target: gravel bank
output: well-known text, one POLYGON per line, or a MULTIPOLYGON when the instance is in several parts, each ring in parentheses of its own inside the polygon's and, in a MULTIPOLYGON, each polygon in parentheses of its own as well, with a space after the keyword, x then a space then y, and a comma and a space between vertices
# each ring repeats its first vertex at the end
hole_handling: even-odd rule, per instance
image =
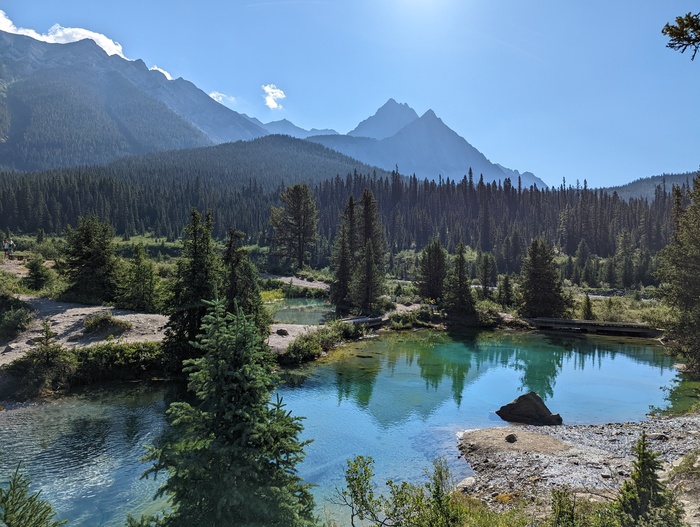
MULTIPOLYGON (((643 422, 615 423, 600 425, 569 425, 538 427, 525 425, 502 428, 464 431, 458 446, 464 458, 470 463, 475 475, 460 484, 465 491, 482 499, 497 508, 507 507, 511 498, 522 499, 534 505, 536 509, 545 510, 548 506, 552 488, 566 486, 590 496, 603 498, 612 495, 633 469, 632 448, 644 430, 647 435, 651 447, 668 467, 688 453, 700 450, 700 415, 672 418, 653 418, 643 422), (516 434, 516 442, 507 442, 507 434, 516 434)), ((691 525, 700 525, 700 497, 698 485, 692 485, 685 488, 681 497, 686 505, 687 518, 691 525)))

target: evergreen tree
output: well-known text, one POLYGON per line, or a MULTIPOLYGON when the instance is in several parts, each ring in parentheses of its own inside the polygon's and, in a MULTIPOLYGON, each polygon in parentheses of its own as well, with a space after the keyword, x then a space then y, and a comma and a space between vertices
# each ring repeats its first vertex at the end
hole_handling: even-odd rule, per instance
POLYGON ((351 229, 347 223, 342 223, 340 229, 338 236, 336 237, 332 260, 333 280, 330 286, 330 298, 332 303, 336 305, 336 310, 340 313, 348 311, 351 305, 350 294, 350 286, 354 261, 350 246, 350 234, 351 229))
POLYGON ((682 53, 689 49, 692 50, 691 60, 693 60, 700 49, 700 13, 687 13, 686 15, 676 17, 675 24, 667 23, 662 30, 662 33, 668 37, 669 41, 666 46, 682 53))
POLYGON ((491 299, 491 291, 490 289, 492 285, 495 272, 493 258, 488 253, 484 253, 481 259, 481 263, 479 267, 479 280, 481 287, 481 299, 491 299))
POLYGON ((172 298, 170 304, 170 316, 166 326, 164 344, 166 348, 172 355, 176 368, 182 359, 189 358, 196 354, 191 345, 199 331, 202 320, 207 310, 205 302, 215 298, 220 288, 221 268, 220 260, 214 249, 212 235, 213 224, 211 212, 207 212, 204 223, 199 212, 193 208, 190 217, 190 223, 185 229, 185 238, 181 257, 178 261, 175 279, 172 288, 172 298))
POLYGON ((114 231, 110 224, 102 221, 95 215, 79 217, 76 229, 69 227, 66 236, 67 245, 66 250, 66 270, 69 286, 62 296, 63 300, 89 303, 101 303, 113 300, 115 292, 115 278, 116 260, 114 244, 114 231))
POLYGON ((584 320, 596 320, 592 309, 592 304, 588 292, 585 292, 584 299, 582 305, 581 318, 584 320))
POLYGON ((307 184, 295 184, 281 193, 280 198, 284 207, 271 207, 270 221, 274 231, 274 240, 279 255, 290 262, 297 269, 302 268, 310 256, 310 249, 316 240, 317 232, 318 214, 314 198, 307 184))
POLYGON ((377 307, 378 301, 383 289, 385 278, 384 274, 375 263, 374 246, 373 242, 367 242, 363 250, 361 250, 350 284, 349 293, 353 306, 357 307, 364 313, 370 313, 377 307))
POLYGON ((371 311, 375 308, 379 297, 383 291, 385 279, 386 246, 383 228, 380 218, 378 207, 371 190, 365 189, 360 200, 359 210, 356 217, 357 253, 353 255, 355 263, 352 274, 349 293, 353 305, 364 312, 371 311))
POLYGON ((156 272, 154 262, 147 257, 143 244, 139 243, 133 247, 133 254, 118 283, 115 305, 119 308, 151 313, 158 312, 161 306, 161 300, 162 296, 160 280, 156 272))
POLYGON ((271 317, 263 303, 258 282, 258 270, 250 260, 247 251, 237 245, 244 236, 242 232, 230 228, 224 257, 225 273, 225 282, 224 287, 227 311, 234 313, 239 309, 250 318, 263 336, 268 336, 271 317))
POLYGON ((542 317, 563 317, 568 309, 568 302, 564 294, 559 274, 554 261, 554 254, 543 239, 534 239, 531 244, 521 272, 521 287, 523 303, 521 310, 522 315, 529 318, 542 317))
MULTIPOLYGON (((315 525, 313 514, 314 502, 308 487, 297 474, 297 464, 303 459, 305 444, 298 438, 302 430, 301 420, 286 411, 280 398, 271 403, 271 393, 279 382, 274 373, 275 362, 256 326, 239 311, 235 314, 226 313, 222 302, 213 302, 204 320, 196 345, 202 358, 185 361, 189 377, 189 390, 197 397, 195 406, 185 402, 172 403, 167 414, 173 430, 160 447, 151 449, 149 459, 156 462, 146 474, 167 471, 168 479, 158 492, 171 498, 173 509, 160 523, 168 527, 189 527, 197 525, 212 527, 305 527, 315 525)), ((149 523, 143 519, 140 525, 155 525, 155 519, 149 523)))
POLYGON ((18 466, 11 479, 7 489, 0 488, 0 524, 4 527, 58 527, 67 523, 66 521, 58 521, 54 519, 55 513, 52 506, 47 502, 41 499, 39 493, 30 494, 28 477, 20 473, 18 466))
POLYGON ((461 241, 457 246, 453 264, 451 269, 447 276, 445 286, 445 310, 449 317, 451 322, 458 323, 473 323, 476 315, 474 300, 471 291, 471 287, 465 254, 466 248, 461 241))
POLYGON ((442 300, 443 296, 443 288, 447 270, 446 252, 442 246, 439 239, 436 238, 426 246, 420 254, 418 264, 416 285, 420 296, 425 299, 429 299, 438 302, 442 300))
POLYGON ((673 527, 687 525, 683 522, 684 512, 683 507, 671 490, 667 489, 665 485, 660 479, 658 473, 663 468, 657 454, 650 450, 645 434, 643 431, 641 437, 633 448, 635 456, 634 468, 629 479, 624 482, 616 501, 616 505, 621 527, 651 527, 656 526, 673 527))
MULTIPOLYGON (((674 219, 675 229, 670 243, 660 254, 659 273, 662 279, 664 300, 672 309, 672 319, 670 333, 676 349, 686 358, 690 371, 700 372, 700 176, 696 176, 689 205, 683 209, 679 198, 674 209, 674 219)), ((680 198, 681 190, 675 186, 673 192, 680 198)))
POLYGON ((499 283, 498 288, 497 295, 498 303, 502 306, 506 308, 512 307, 514 303, 514 296, 511 282, 510 275, 506 274, 499 283))

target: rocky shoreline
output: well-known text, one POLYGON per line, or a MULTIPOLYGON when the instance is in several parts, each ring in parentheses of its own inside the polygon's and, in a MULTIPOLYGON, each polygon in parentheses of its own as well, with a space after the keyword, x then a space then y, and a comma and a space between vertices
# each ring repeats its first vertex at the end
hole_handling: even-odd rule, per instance
MULTIPOLYGON (((605 499, 612 496, 632 470, 634 459, 632 448, 644 431, 652 447, 668 469, 689 453, 700 451, 700 415, 670 418, 651 418, 646 421, 597 425, 521 426, 463 431, 459 446, 461 454, 470 464, 475 474, 458 485, 463 491, 478 497, 498 509, 525 502, 535 509, 544 512, 548 510, 552 489, 566 486, 595 499, 605 499)), ((700 484, 695 483, 680 488, 681 498, 686 506, 686 517, 691 525, 700 525, 700 484)))

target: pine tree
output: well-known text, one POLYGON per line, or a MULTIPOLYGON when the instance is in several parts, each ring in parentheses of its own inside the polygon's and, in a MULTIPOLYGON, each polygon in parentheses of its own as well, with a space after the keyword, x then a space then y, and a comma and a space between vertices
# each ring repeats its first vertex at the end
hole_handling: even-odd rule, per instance
POLYGON ((505 274, 499 283, 498 288, 497 295, 498 303, 502 306, 506 308, 512 307, 514 303, 514 296, 510 276, 511 275, 505 274))
POLYGON ((371 191, 366 188, 363 192, 360 202, 359 209, 356 213, 357 252, 353 254, 354 264, 350 282, 349 293, 352 304, 364 312, 369 312, 376 308, 378 300, 383 291, 385 281, 386 247, 383 228, 380 218, 377 203, 371 191))
POLYGON ((224 287, 227 311, 234 313, 239 309, 250 318, 263 336, 268 336, 271 317, 263 303, 258 282, 258 270, 250 260, 247 251, 237 245, 244 236, 242 232, 230 228, 224 257, 225 273, 225 282, 224 287))
POLYGON ((569 303, 563 292, 561 281, 554 260, 554 255, 543 239, 537 239, 532 241, 521 272, 521 287, 523 302, 521 309, 521 314, 526 317, 563 317, 567 311, 569 303))
POLYGON ((284 207, 271 207, 270 222, 274 230, 274 241, 276 245, 278 254, 284 259, 292 263, 295 268, 302 268, 310 256, 310 249, 316 240, 317 232, 318 214, 314 198, 307 184, 295 184, 281 193, 280 198, 284 207))
POLYGON ((333 280, 330 286, 330 298, 339 313, 343 313, 348 311, 351 305, 350 294, 350 286, 352 275, 354 260, 350 246, 350 227, 346 223, 342 223, 337 237, 336 237, 332 259, 333 280))
POLYGON ((39 493, 30 494, 29 487, 29 478, 21 473, 17 467, 6 489, 0 488, 0 525, 8 527, 58 527, 67 523, 66 521, 58 521, 54 519, 55 513, 52 506, 47 502, 41 499, 39 493))
POLYGON ((663 292, 665 301, 672 309, 672 319, 670 333, 676 349, 685 357, 691 371, 700 372, 700 176, 696 176, 690 196, 691 203, 683 209, 681 202, 681 190, 674 186, 674 219, 675 229, 670 243, 660 254, 659 272, 664 284, 663 292))
POLYGON ((147 257, 143 244, 139 243, 133 247, 133 254, 118 283, 115 305, 119 308, 151 313, 158 312, 161 306, 162 297, 160 280, 156 272, 154 262, 147 257))
POLYGON ((595 320, 595 316, 592 309, 592 304, 588 292, 586 292, 584 296, 584 301, 583 299, 582 307, 581 316, 583 320, 595 320))
POLYGON ((479 280, 481 287, 481 299, 491 299, 491 287, 493 282, 494 270, 494 262, 492 257, 488 253, 484 253, 481 259, 481 263, 479 267, 479 280))
POLYGON ((114 230, 110 224, 102 221, 95 215, 90 215, 79 218, 77 228, 69 228, 66 237, 67 244, 66 253, 66 273, 68 278, 69 286, 62 296, 64 300, 88 303, 101 303, 113 300, 115 292, 115 272, 116 260, 114 244, 114 230))
POLYGON ((661 481, 658 474, 662 467, 657 454, 650 449, 647 440, 646 435, 643 431, 641 437, 633 448, 635 456, 634 468, 629 478, 623 484, 616 502, 616 506, 621 527, 649 527, 656 526, 673 527, 687 525, 683 522, 684 512, 682 505, 672 492, 661 481))
POLYGON ((466 248, 461 241, 457 246, 453 264, 451 269, 447 276, 445 286, 445 310, 449 317, 452 323, 462 323, 471 324, 475 321, 476 313, 474 301, 471 291, 471 285, 467 268, 467 263, 465 254, 466 248))
POLYGON ((190 215, 190 223, 185 229, 185 240, 181 257, 177 263, 177 269, 170 304, 170 316, 166 327, 164 345, 171 354, 177 370, 182 359, 193 357, 196 354, 190 343, 195 341, 203 318, 207 310, 205 301, 214 299, 220 289, 221 273, 220 259, 214 250, 212 235, 213 224, 211 212, 207 212, 204 223, 199 212, 193 209, 190 215))
MULTIPOLYGON (((202 358, 186 361, 186 371, 189 375, 189 389, 196 397, 196 405, 183 402, 172 403, 167 414, 174 431, 160 447, 151 449, 149 459, 156 462, 146 474, 167 471, 168 477, 159 494, 170 496, 174 509, 160 524, 169 527, 188 527, 199 525, 210 527, 227 527, 233 525, 244 527, 309 527, 315 525, 313 497, 297 473, 297 464, 303 459, 305 443, 298 438, 302 430, 301 419, 291 416, 279 398, 271 403, 271 393, 279 382, 274 372, 275 362, 256 326, 239 311, 235 314, 226 313, 222 302, 213 302, 204 320, 196 345, 202 358)), ((141 525, 155 524, 142 520, 141 525)))
POLYGON ((443 296, 443 287, 447 271, 446 252, 442 246, 439 239, 436 238, 426 246, 420 254, 418 262, 417 277, 416 284, 418 288, 419 295, 423 298, 438 302, 442 300, 443 296))

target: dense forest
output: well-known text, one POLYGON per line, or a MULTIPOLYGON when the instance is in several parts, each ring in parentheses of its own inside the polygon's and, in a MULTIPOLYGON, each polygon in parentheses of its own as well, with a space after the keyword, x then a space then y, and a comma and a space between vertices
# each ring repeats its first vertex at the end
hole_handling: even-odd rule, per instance
POLYGON ((315 153, 315 164, 301 168, 309 153, 297 150, 301 141, 277 136, 246 143, 236 143, 209 148, 208 164, 199 164, 200 157, 191 151, 152 155, 122 161, 105 167, 66 169, 34 174, 5 173, 0 176, 0 226, 14 233, 61 233, 70 225, 76 225, 79 217, 93 213, 109 222, 122 237, 147 232, 172 240, 180 236, 192 209, 212 210, 215 236, 223 240, 229 227, 246 233, 246 243, 269 246, 272 236, 269 220, 270 207, 279 205, 279 196, 287 184, 299 181, 309 182, 319 210, 319 235, 311 262, 316 266, 326 266, 341 214, 350 196, 358 198, 367 187, 376 197, 391 257, 406 249, 421 249, 436 237, 452 253, 459 242, 494 256, 499 273, 518 273, 525 248, 533 238, 542 237, 563 255, 610 257, 621 251, 636 252, 636 258, 648 259, 668 244, 671 229, 672 193, 662 184, 657 185, 654 199, 631 198, 626 200, 602 190, 562 185, 545 189, 521 187, 517 182, 488 183, 470 174, 459 181, 441 179, 434 181, 377 172, 330 172, 347 167, 344 158, 320 146, 315 153), (273 143, 278 155, 260 164, 258 154, 273 143), (323 173, 335 176, 322 179, 323 173))

